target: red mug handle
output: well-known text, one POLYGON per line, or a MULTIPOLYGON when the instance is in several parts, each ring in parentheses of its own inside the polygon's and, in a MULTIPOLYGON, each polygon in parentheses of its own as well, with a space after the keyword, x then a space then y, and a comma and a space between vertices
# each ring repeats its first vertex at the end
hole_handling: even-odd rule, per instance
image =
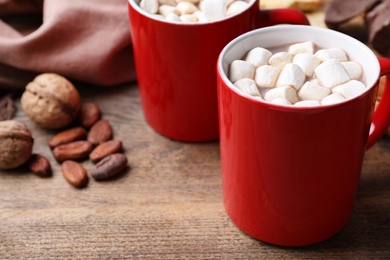
POLYGON ((263 27, 275 25, 280 24, 291 24, 310 25, 309 21, 304 13, 296 9, 290 8, 284 8, 280 9, 260 10, 260 14, 258 24, 259 27, 263 27))
POLYGON ((381 138, 386 131, 390 124, 390 59, 384 58, 378 58, 380 65, 381 71, 379 76, 386 76, 385 88, 381 98, 380 102, 373 115, 372 121, 372 125, 373 129, 369 136, 367 146, 366 148, 367 150, 381 138))

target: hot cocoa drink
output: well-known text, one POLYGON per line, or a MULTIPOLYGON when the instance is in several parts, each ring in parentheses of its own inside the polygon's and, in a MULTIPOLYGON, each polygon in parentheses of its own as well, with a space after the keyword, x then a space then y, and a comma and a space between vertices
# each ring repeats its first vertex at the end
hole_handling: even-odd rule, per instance
POLYGON ((307 106, 316 106, 333 104, 341 102, 359 95, 366 90, 362 77, 363 73, 359 63, 349 60, 348 56, 344 50, 337 48, 321 48, 310 41, 306 41, 289 45, 274 47, 269 49, 258 47, 251 49, 241 60, 235 60, 230 64, 229 73, 229 78, 236 87, 246 94, 256 99, 262 100, 282 105, 307 106))
POLYGON ((213 22, 238 13, 242 12, 250 6, 248 1, 244 0, 141 0, 139 4, 141 8, 151 14, 156 15, 154 16, 171 22, 186 23, 202 23, 213 22))

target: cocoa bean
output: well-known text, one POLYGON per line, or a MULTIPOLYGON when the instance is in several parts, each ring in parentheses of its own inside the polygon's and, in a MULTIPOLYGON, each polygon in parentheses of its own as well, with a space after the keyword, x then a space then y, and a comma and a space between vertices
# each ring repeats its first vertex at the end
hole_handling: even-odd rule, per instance
POLYGON ((119 173, 126 168, 128 163, 127 158, 124 154, 118 153, 107 156, 107 157, 104 158, 91 169, 90 173, 92 177, 96 180, 104 180, 113 177, 119 173))
POLYGON ((82 127, 76 127, 71 129, 63 131, 55 135, 49 142, 49 147, 53 148, 60 145, 72 142, 79 140, 85 139, 85 138, 87 134, 86 130, 82 127))
POLYGON ((86 141, 76 141, 66 144, 60 145, 54 148, 53 153, 54 157, 59 161, 61 162, 67 160, 77 160, 75 161, 81 160, 87 158, 89 154, 92 150, 93 146, 90 142, 86 141))
POLYGON ((81 126, 82 126, 88 129, 98 121, 100 120, 101 116, 101 111, 99 107, 94 103, 90 102, 87 102, 83 104, 79 113, 78 120, 81 126))
POLYGON ((87 183, 88 181, 88 177, 87 172, 84 167, 80 164, 74 161, 70 160, 67 160, 62 163, 61 168, 64 177, 68 183, 75 187, 80 188, 84 187, 87 183))
POLYGON ((100 120, 93 125, 90 130, 88 134, 87 139, 91 144, 97 145, 106 141, 110 140, 112 137, 112 129, 110 123, 106 120, 102 119, 104 120, 100 120))
POLYGON ((31 171, 40 177, 49 177, 52 175, 52 171, 51 166, 49 160, 45 157, 41 155, 37 154, 33 154, 30 158, 28 164, 31 171))
POLYGON ((100 144, 90 153, 89 157, 91 161, 95 163, 99 161, 105 157, 111 154, 117 153, 121 151, 122 151, 122 142, 118 140, 111 140, 100 144))

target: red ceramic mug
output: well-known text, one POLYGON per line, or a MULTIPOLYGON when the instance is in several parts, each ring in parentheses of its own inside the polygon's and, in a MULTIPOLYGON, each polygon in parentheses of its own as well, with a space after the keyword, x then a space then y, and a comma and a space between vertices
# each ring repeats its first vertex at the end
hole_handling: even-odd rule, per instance
POLYGON ((284 23, 299 24, 309 24, 304 14, 294 9, 284 9, 260 11, 258 0, 250 0, 249 8, 240 13, 215 22, 186 24, 169 22, 147 13, 139 7, 139 0, 128 0, 132 42, 143 111, 146 120, 152 128, 162 135, 175 140, 193 142, 200 142, 218 139, 218 111, 215 66, 219 53, 228 42, 239 35, 262 26, 284 23))
POLYGON ((345 226, 350 217, 354 204, 365 151, 383 135, 390 121, 389 86, 390 60, 382 58, 378 60, 372 51, 362 43, 344 34, 324 28, 292 25, 282 25, 251 31, 231 41, 222 51, 217 64, 220 125, 220 143, 224 202, 226 210, 231 219, 241 230, 257 239, 273 244, 285 246, 302 246, 319 242, 332 236, 345 226), (338 104, 306 108, 282 106, 253 99, 238 91, 229 80, 227 75, 229 64, 234 60, 242 58, 246 52, 255 47, 268 48, 310 40, 323 48, 332 47, 340 48, 346 51, 350 59, 360 63, 363 69, 367 90, 357 97, 338 104), (386 74, 386 87, 378 109, 373 112, 376 99, 379 77, 386 74))

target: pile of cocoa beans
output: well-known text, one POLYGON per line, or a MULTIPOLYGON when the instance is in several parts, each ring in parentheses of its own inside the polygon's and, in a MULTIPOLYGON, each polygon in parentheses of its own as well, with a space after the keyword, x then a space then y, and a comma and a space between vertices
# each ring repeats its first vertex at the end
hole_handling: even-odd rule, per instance
POLYGON ((81 107, 77 121, 79 125, 62 131, 57 134, 49 141, 49 145, 52 150, 54 158, 61 164, 61 169, 64 176, 68 183, 78 188, 85 187, 89 179, 87 171, 79 162, 86 159, 90 159, 95 165, 90 171, 90 176, 96 180, 102 180, 110 178, 116 175, 126 168, 128 164, 127 157, 122 152, 123 149, 121 140, 112 140, 113 132, 110 122, 101 118, 101 112, 99 107, 95 104, 91 102, 85 102, 81 107))

